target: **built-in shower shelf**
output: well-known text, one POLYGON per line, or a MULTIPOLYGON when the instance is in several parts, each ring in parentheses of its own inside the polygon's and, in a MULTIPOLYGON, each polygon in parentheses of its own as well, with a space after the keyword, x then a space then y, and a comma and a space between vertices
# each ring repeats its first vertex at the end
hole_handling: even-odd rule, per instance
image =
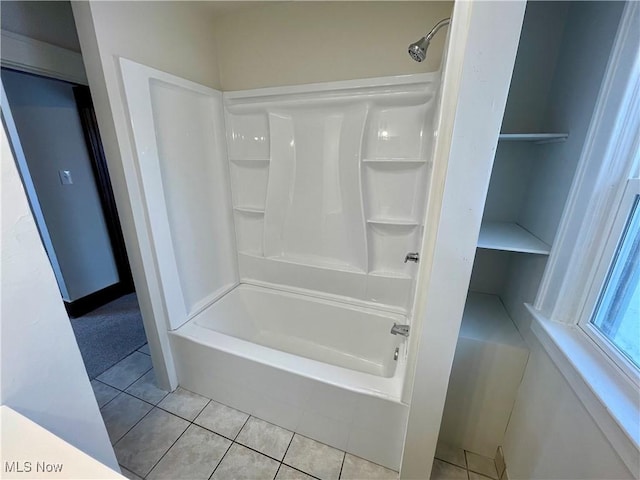
POLYGON ((392 163, 399 164, 421 164, 426 163, 426 159, 410 158, 366 158, 361 160, 364 163, 384 163, 388 164, 392 163))
POLYGON ((414 220, 408 219, 376 218, 378 219, 367 219, 367 224, 383 225, 405 227, 414 227, 420 225, 419 223, 414 220))
POLYGON ((401 279, 409 279, 413 278, 409 275, 403 273, 383 270, 374 270, 369 272, 368 271, 368 275, 372 276, 392 278, 401 279))
POLYGON ((478 242, 478 248, 516 252, 547 255, 550 253, 550 246, 526 230, 516 223, 502 222, 483 222, 481 226, 478 242))
POLYGON ((232 210, 239 212, 245 213, 256 214, 264 215, 266 209, 258 207, 241 206, 237 206, 232 208, 234 209, 232 210))
POLYGON ((271 159, 267 158, 231 158, 230 161, 234 163, 240 164, 244 164, 257 163, 255 164, 269 163, 271 159))
POLYGON ((568 133, 503 133, 499 135, 499 141, 509 141, 532 142, 540 144, 545 143, 549 143, 565 141, 569 135, 568 133))

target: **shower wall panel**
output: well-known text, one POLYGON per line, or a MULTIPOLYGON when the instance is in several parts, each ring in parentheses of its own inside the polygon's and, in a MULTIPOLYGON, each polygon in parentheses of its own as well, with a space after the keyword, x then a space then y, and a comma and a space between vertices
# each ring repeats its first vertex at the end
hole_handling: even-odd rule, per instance
POLYGON ((320 294, 335 295, 407 312, 417 267, 403 262, 406 253, 419 250, 423 228, 422 224, 430 170, 437 75, 427 74, 225 93, 226 123, 241 281, 274 284, 286 287, 313 290, 320 294))
MULTIPOLYGON (((216 91, 136 63, 121 58, 122 75, 133 134, 136 157, 134 166, 144 191, 144 201, 150 234, 171 328, 175 329, 238 283, 238 278, 226 148, 221 93, 216 91)), ((260 243, 256 244, 251 236, 263 229, 260 224, 252 225, 250 217, 241 230, 249 235, 240 239, 240 245, 247 251, 261 254, 260 243)), ((247 192, 247 203, 260 196, 247 192)), ((261 174, 247 168, 259 179, 261 174)))

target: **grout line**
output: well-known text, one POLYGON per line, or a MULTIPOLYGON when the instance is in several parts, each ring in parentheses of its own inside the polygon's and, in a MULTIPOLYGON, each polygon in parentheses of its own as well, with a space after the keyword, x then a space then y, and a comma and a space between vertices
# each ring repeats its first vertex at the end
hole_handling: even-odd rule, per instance
MULTIPOLYGON (((161 456, 158 460, 149 471, 146 475, 143 476, 143 478, 146 478, 167 454, 179 440, 186 432, 192 424, 193 423, 189 423, 189 424, 185 429, 171 445, 161 456)), ((181 419, 183 418, 176 415, 173 415, 181 419)), ((169 413, 171 412, 166 412, 169 413)))
POLYGON ((296 434, 294 431, 293 433, 286 449, 283 456, 282 462, 284 462, 284 460, 289 449, 296 434))
POLYGON ((319 477, 317 477, 313 475, 310 473, 304 471, 299 468, 294 467, 286 463, 282 462, 282 464, 292 469, 302 473, 314 479, 316 479, 320 480, 319 477))
POLYGON ((346 451, 344 451, 343 454, 343 458, 342 460, 339 474, 338 479, 340 479, 342 475, 342 471, 344 466, 344 462, 346 457, 346 451))
POLYGON ((283 460, 278 460, 278 459, 258 450, 249 446, 243 444, 237 441, 233 441, 231 442, 237 444, 240 446, 247 449, 266 457, 275 461, 279 463, 283 463, 283 460))
MULTIPOLYGON (((232 440, 231 442, 227 449, 221 458, 216 466, 213 471, 208 478, 211 479, 215 473, 215 472, 217 469, 221 464, 231 448, 233 446, 234 442, 232 440)), ((226 438, 228 437, 224 437, 222 438, 226 438)))
POLYGON ((246 425, 251 417, 249 414, 243 425, 238 431, 238 432, 235 437, 234 436, 233 442, 236 442, 236 440, 242 430, 246 425))

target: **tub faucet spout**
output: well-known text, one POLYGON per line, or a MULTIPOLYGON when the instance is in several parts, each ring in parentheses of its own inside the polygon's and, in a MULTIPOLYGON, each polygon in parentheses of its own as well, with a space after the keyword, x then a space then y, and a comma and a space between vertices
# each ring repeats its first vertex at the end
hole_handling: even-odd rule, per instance
POLYGON ((390 333, 396 335, 401 335, 407 337, 409 336, 410 325, 402 325, 394 323, 393 327, 391 329, 390 333))

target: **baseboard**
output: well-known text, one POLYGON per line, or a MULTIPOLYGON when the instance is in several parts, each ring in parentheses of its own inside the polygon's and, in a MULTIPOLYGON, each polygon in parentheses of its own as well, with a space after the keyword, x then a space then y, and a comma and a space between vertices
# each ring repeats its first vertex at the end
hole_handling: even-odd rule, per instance
POLYGON ((71 302, 64 301, 66 312, 72 318, 76 318, 84 315, 124 295, 135 291, 131 287, 120 282, 118 282, 86 296, 71 302))

